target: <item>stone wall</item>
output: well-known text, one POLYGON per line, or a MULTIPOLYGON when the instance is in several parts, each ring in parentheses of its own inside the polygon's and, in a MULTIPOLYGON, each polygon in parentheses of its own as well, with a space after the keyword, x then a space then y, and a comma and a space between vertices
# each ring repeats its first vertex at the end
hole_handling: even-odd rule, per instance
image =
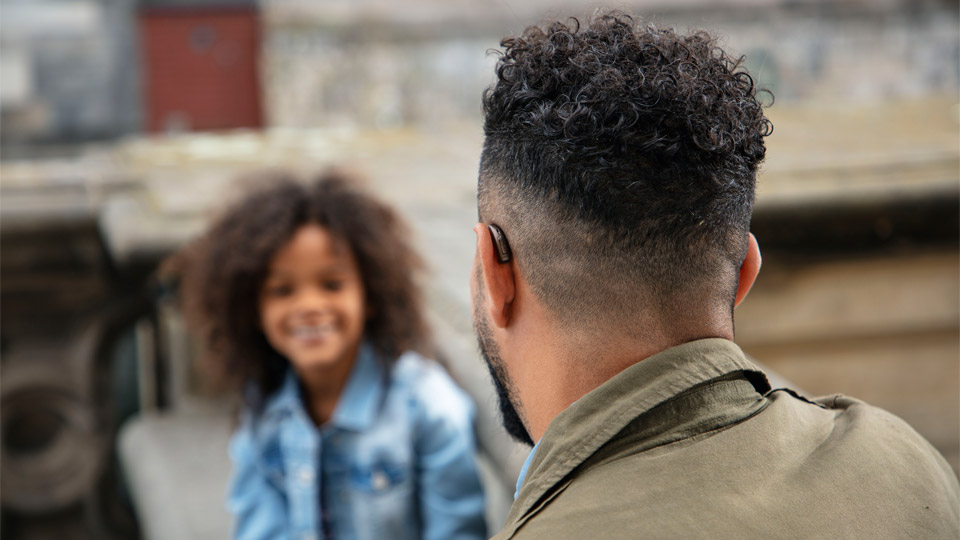
MULTIPOLYGON (((521 15, 506 12, 507 6, 494 4, 487 13, 440 8, 404 18, 397 7, 361 1, 354 10, 327 8, 306 9, 301 3, 276 1, 265 4, 264 80, 269 124, 287 127, 326 126, 347 123, 381 127, 402 124, 434 126, 456 120, 479 121, 481 91, 491 83, 495 56, 487 53, 504 36, 520 31, 524 22, 534 22, 546 15, 590 12, 583 4, 563 10, 534 5, 521 15)), ((723 9, 692 1, 670 9, 652 1, 633 1, 628 9, 657 23, 685 29, 702 27, 721 35, 726 47, 746 56, 746 65, 761 87, 771 89, 779 102, 818 101, 876 101, 955 92, 960 88, 960 31, 956 6, 946 3, 866 2, 727 2, 723 9)))
MULTIPOLYGON (((502 1, 480 5, 422 0, 401 3, 360 0, 353 2, 308 2, 301 0, 265 0, 260 4, 263 18, 262 81, 268 125, 283 127, 323 127, 349 124, 370 127, 409 125, 431 127, 459 121, 477 122, 480 116, 480 92, 491 83, 495 56, 486 53, 503 37, 520 31, 525 25, 548 16, 585 15, 596 3, 578 1, 561 4, 539 0, 515 6, 502 1)), ((812 100, 879 100, 957 92, 960 87, 960 33, 956 3, 930 2, 841 0, 836 2, 757 0, 663 2, 659 0, 633 0, 620 5, 659 24, 716 31, 729 48, 746 55, 746 64, 760 85, 773 91, 781 102, 812 100)), ((0 21, 3 75, 0 79, 0 105, 4 143, 58 142, 117 137, 142 130, 141 68, 136 14, 139 4, 133 0, 27 0, 2 0, 4 15, 0 21)))

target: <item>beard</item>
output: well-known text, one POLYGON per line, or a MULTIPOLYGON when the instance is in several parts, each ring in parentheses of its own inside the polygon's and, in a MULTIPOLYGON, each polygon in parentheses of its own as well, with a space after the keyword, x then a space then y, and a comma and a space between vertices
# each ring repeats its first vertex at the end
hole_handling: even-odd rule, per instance
MULTIPOLYGON (((517 401, 516 392, 508 375, 496 344, 492 338, 492 333, 486 320, 480 312, 479 298, 475 298, 473 314, 474 328, 480 352, 488 368, 494 383, 501 415, 501 422, 505 430, 514 440, 532 447, 534 442, 529 434, 515 405, 517 401)), ((480 282, 476 281, 478 288, 480 282)))

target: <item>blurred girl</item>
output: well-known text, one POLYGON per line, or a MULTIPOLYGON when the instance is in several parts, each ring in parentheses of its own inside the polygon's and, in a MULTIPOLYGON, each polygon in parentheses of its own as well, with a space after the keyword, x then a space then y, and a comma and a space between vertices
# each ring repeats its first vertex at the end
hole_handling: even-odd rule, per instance
POLYGON ((267 180, 269 187, 247 197, 221 217, 202 238, 181 252, 182 298, 188 322, 200 330, 211 355, 243 389, 244 415, 229 445, 233 468, 227 503, 235 518, 236 539, 310 538, 361 539, 485 539, 484 502, 474 458, 471 402, 440 366, 415 352, 424 348, 426 336, 422 305, 413 275, 422 265, 410 246, 408 231, 391 209, 354 188, 352 178, 332 172, 307 185, 281 174, 267 180))

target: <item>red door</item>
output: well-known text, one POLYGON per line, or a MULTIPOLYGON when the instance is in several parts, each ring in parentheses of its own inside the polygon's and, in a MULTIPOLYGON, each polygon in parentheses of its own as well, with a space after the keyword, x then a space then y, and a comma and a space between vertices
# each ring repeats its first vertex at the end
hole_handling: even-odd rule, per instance
POLYGON ((234 128, 262 128, 261 96, 258 65, 260 39, 257 9, 253 7, 209 7, 205 8, 157 8, 143 10, 140 14, 147 129, 152 132, 214 130, 234 128))

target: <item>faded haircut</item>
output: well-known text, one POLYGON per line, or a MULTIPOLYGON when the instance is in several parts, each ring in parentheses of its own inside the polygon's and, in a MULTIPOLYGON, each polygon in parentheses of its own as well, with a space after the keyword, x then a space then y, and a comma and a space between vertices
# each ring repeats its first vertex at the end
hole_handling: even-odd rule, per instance
POLYGON ((641 310, 672 321, 700 303, 710 309, 731 309, 737 286, 737 271, 745 256, 757 169, 765 154, 764 139, 773 129, 763 113, 752 78, 742 69, 742 58, 729 57, 705 31, 682 34, 636 20, 620 12, 600 13, 582 25, 575 19, 529 27, 520 36, 502 40, 496 82, 483 96, 485 142, 481 156, 478 195, 480 220, 500 225, 509 239, 517 264, 535 293, 563 323, 628 321, 641 310))

